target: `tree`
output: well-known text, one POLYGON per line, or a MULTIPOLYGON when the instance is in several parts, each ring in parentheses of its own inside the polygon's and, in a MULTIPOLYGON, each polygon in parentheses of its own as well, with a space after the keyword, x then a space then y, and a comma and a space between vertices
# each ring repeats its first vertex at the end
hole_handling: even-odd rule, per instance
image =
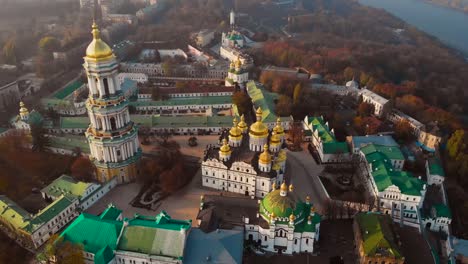
POLYGON ((291 141, 290 149, 293 151, 299 151, 301 148, 301 144, 303 141, 303 136, 302 123, 298 122, 293 122, 295 123, 292 123, 288 131, 289 140, 291 141))
POLYGON ((161 190, 166 193, 170 194, 176 191, 186 183, 187 183, 187 173, 184 173, 184 168, 183 163, 180 159, 173 167, 168 170, 166 170, 160 174, 159 178, 161 186, 161 190))
POLYGON ((240 115, 245 114, 243 115, 247 115, 252 108, 252 103, 250 98, 245 92, 241 91, 236 91, 232 96, 232 101, 237 107, 239 114, 240 115))
POLYGON ((297 83, 294 88, 293 97, 293 103, 296 104, 297 104, 302 94, 302 85, 301 83, 297 83))
POLYGON ((47 150, 47 149, 50 145, 50 139, 46 136, 46 132, 42 125, 31 125, 32 148, 33 151, 43 152, 47 150))
POLYGON ((15 65, 17 62, 17 45, 16 38, 9 38, 11 39, 7 40, 3 47, 2 52, 2 54, 5 59, 5 60, 7 63, 15 65))
POLYGON ((463 151, 467 148, 465 133, 465 131, 460 129, 461 130, 456 130, 452 135, 447 142, 447 149, 448 153, 451 158, 455 158, 463 151))
POLYGON ((41 252, 36 255, 36 259, 42 263, 67 264, 84 264, 85 260, 83 254, 83 250, 82 246, 74 244, 68 241, 64 241, 64 238, 56 234, 51 236, 41 252))
POLYGON ((398 138, 406 142, 408 142, 412 140, 413 139, 412 128, 408 120, 404 119, 399 121, 398 121, 395 126, 395 133, 397 137, 398 138))
POLYGON ((72 176, 79 181, 90 182, 94 179, 94 176, 96 169, 93 163, 85 156, 79 156, 73 163, 70 168, 72 176))
POLYGON ((60 48, 60 41, 59 41, 54 37, 46 36, 48 37, 43 37, 39 42, 39 48, 40 52, 50 52, 48 53, 55 51, 60 48))
POLYGON ((424 110, 425 106, 424 100, 419 97, 412 95, 405 95, 396 99, 396 107, 403 111, 404 112, 410 115, 414 115, 418 113, 423 110, 424 110))
POLYGON ((145 159, 143 160, 142 161, 141 168, 141 172, 138 177, 139 177, 138 180, 146 184, 147 185, 149 185, 157 179, 158 179, 158 175, 164 170, 164 167, 159 160, 155 159, 145 159))
POLYGON ((374 113, 374 106, 371 104, 365 102, 361 102, 358 107, 358 112, 359 116, 364 117, 369 116, 374 113))
POLYGON ((193 147, 198 145, 197 140, 197 138, 193 136, 189 138, 188 143, 189 146, 193 147))
POLYGON ((276 111, 276 113, 280 116, 287 116, 291 115, 292 109, 292 101, 288 96, 282 95, 281 95, 278 100, 275 107, 276 111))

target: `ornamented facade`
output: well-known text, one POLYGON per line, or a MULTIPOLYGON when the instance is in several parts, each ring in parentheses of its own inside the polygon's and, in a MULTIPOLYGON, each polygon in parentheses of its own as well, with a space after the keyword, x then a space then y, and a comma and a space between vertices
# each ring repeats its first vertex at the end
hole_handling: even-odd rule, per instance
POLYGON ((284 181, 278 190, 275 183, 271 191, 260 201, 259 215, 260 219, 258 224, 252 224, 246 223, 245 228, 246 232, 245 239, 250 241, 255 242, 266 251, 288 254, 297 253, 311 253, 314 249, 314 244, 319 238, 321 216, 317 213, 312 205, 308 196, 306 198, 306 202, 301 201, 294 193, 294 188, 292 184, 288 187, 284 181))
POLYGON ((137 129, 134 124, 130 119, 128 108, 128 100, 124 95, 118 80, 118 63, 111 49, 105 42, 101 40, 99 30, 95 22, 92 28, 93 40, 87 47, 84 66, 88 77, 89 97, 86 103, 89 118, 91 123, 85 134, 88 140, 90 147, 91 155, 97 168, 97 179, 101 182, 107 182, 117 177, 118 184, 133 181, 138 173, 138 165, 141 154, 141 150, 137 135, 137 129))
POLYGON ((221 146, 210 147, 206 150, 204 160, 202 163, 202 172, 203 186, 225 191, 239 193, 254 197, 264 197, 271 189, 274 183, 278 184, 282 182, 286 164, 286 151, 282 148, 284 141, 284 129, 279 121, 270 134, 268 127, 262 121, 262 112, 260 108, 256 111, 257 121, 248 127, 242 115, 239 123, 235 117, 233 127, 220 137, 223 138, 221 146))
POLYGON ((249 75, 247 70, 243 65, 240 59, 238 58, 236 62, 231 62, 230 67, 228 71, 228 75, 225 81, 225 86, 229 87, 233 86, 237 83, 240 87, 245 87, 245 85, 248 81, 249 79, 249 75))

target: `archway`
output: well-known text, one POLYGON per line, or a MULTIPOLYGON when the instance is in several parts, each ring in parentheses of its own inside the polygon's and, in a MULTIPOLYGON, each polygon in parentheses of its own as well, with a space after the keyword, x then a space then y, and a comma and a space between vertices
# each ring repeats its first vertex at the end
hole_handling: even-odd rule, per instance
POLYGON ((253 235, 251 234, 249 234, 248 239, 251 243, 253 240, 253 235))
POLYGON ((430 229, 431 228, 431 224, 433 223, 429 222, 427 223, 426 224, 426 229, 430 229))

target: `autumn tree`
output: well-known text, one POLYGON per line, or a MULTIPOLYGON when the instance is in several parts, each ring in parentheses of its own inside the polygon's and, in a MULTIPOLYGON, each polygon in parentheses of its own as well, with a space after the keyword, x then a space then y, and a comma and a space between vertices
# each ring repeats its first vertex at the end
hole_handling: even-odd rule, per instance
POLYGON ((449 174, 455 176, 458 183, 466 187, 468 184, 468 180, 466 176, 468 173, 468 133, 464 130, 459 129, 455 131, 452 135, 447 142, 447 148, 448 160, 447 165, 448 163, 449 174))
POLYGON ((60 48, 60 41, 59 41, 54 37, 47 36, 40 39, 38 46, 39 46, 39 51, 42 52, 51 52, 55 51, 60 48))
POLYGON ((67 264, 85 264, 85 260, 83 254, 83 249, 82 245, 77 245, 65 240, 61 237, 56 234, 51 236, 41 252, 36 255, 36 259, 42 263, 67 264))
POLYGON ((413 116, 421 111, 425 108, 425 104, 423 100, 419 97, 412 95, 405 95, 396 99, 396 107, 409 115, 413 116))
POLYGON ((280 116, 287 116, 291 115, 292 107, 292 100, 288 96, 282 95, 281 95, 278 100, 275 107, 275 112, 280 116))
POLYGON ((17 62, 17 55, 18 55, 16 38, 9 38, 11 39, 7 40, 3 47, 2 52, 2 54, 5 59, 5 60, 7 63, 15 65, 17 62))
POLYGON ((246 93, 242 91, 237 91, 239 92, 235 92, 232 96, 232 101, 237 107, 238 111, 240 115, 245 114, 243 115, 248 115, 252 108, 252 103, 250 97, 246 93))
POLYGON ((365 102, 361 102, 358 107, 358 112, 359 116, 364 117, 369 116, 374 113, 374 106, 372 104, 365 102))
POLYGON ((301 149, 301 144, 303 141, 303 134, 302 123, 298 122, 293 122, 295 123, 292 123, 288 131, 288 135, 289 139, 291 142, 290 149, 293 151, 297 151, 301 149))
POLYGON ((399 121, 395 124, 395 134, 397 138, 402 140, 406 142, 408 142, 414 139, 412 132, 412 128, 408 120, 404 119, 399 121))
POLYGON ((80 181, 89 182, 91 182, 94 178, 95 171, 96 169, 93 163, 85 156, 79 156, 79 157, 75 159, 70 168, 72 176, 76 179, 80 181))
POLYGON ((297 83, 294 88, 293 97, 293 103, 296 104, 297 104, 302 94, 302 85, 301 83, 297 83))

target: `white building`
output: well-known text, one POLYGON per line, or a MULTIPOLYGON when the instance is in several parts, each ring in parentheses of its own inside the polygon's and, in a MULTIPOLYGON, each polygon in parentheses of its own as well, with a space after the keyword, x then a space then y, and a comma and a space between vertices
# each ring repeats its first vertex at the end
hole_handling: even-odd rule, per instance
POLYGON ((204 47, 211 43, 214 39, 214 31, 208 30, 206 29, 201 31, 196 34, 196 39, 195 39, 197 46, 202 47, 204 47))
POLYGON ((266 251, 271 252, 287 254, 300 253, 312 253, 314 250, 314 245, 319 239, 321 217, 316 213, 314 208, 310 202, 310 198, 306 196, 306 202, 302 202, 295 194, 291 184, 288 191, 287 185, 283 182, 280 189, 276 189, 276 185, 259 203, 258 224, 250 224, 252 219, 245 219, 245 239, 252 242, 257 242, 258 246, 266 251))
POLYGON ((428 183, 430 185, 434 184, 438 185, 442 185, 445 179, 445 173, 443 168, 441 165, 440 160, 433 158, 435 159, 432 159, 426 160, 425 166, 428 183))
MULTIPOLYGON (((257 121, 251 125, 249 130, 242 116, 239 123, 234 118, 234 124, 227 134, 228 140, 223 140, 222 146, 209 147, 202 163, 202 182, 203 186, 225 191, 238 193, 253 197, 264 197, 271 189, 274 183, 278 183, 282 182, 285 169, 286 169, 286 152, 282 147, 284 140, 284 129, 279 122, 272 132, 270 137, 268 127, 261 121, 262 113, 260 107, 257 111, 257 121)), ((221 136, 225 138, 226 134, 221 136)))
POLYGON ((180 57, 185 59, 186 61, 188 57, 187 55, 183 50, 179 49, 159 49, 158 52, 161 59, 168 58, 173 58, 180 57))
POLYGON ((138 83, 144 83, 148 82, 148 77, 146 74, 142 73, 119 73, 117 76, 119 83, 121 84, 123 83, 125 79, 129 79, 138 83))
POLYGON ((303 126, 305 135, 305 139, 311 142, 317 152, 322 163, 328 163, 341 162, 346 161, 350 159, 350 155, 347 143, 337 141, 334 134, 334 130, 329 128, 328 122, 324 121, 323 117, 310 117, 306 116, 303 121, 303 126))
POLYGON ((0 110, 3 110, 8 107, 19 102, 20 96, 20 92, 17 80, 13 82, 8 83, 1 85, 0 86, 0 110))
POLYGON ((173 263, 182 264, 187 237, 191 229, 191 220, 181 220, 173 219, 164 211, 155 216, 145 216, 137 214, 131 219, 126 218, 122 220, 122 211, 114 206, 110 205, 102 214, 98 216, 83 213, 61 233, 60 237, 66 241, 74 244, 81 245, 86 244, 87 246, 83 248, 83 255, 86 263, 96 263, 111 264, 130 263, 134 264, 139 263, 169 264, 173 263))
POLYGON ((373 105, 374 107, 374 115, 378 117, 385 117, 388 112, 390 108, 390 105, 388 100, 381 96, 365 88, 359 91, 359 95, 362 96, 363 102, 365 102, 373 105))
POLYGON ((26 132, 30 132, 32 126, 37 125, 35 126, 40 126, 43 122, 43 118, 41 114, 35 110, 29 112, 24 103, 20 101, 20 105, 19 114, 11 120, 11 122, 12 126, 19 130, 22 130, 26 132))
POLYGON ((436 204, 438 205, 433 205, 430 211, 430 214, 426 216, 422 219, 422 222, 423 226, 435 232, 439 232, 441 231, 445 233, 445 234, 449 234, 449 227, 451 223, 452 219, 452 216, 450 208, 447 205, 443 204, 436 204))
POLYGON ((231 62, 230 67, 228 71, 228 75, 226 78, 225 82, 225 86, 229 87, 234 86, 237 84, 241 87, 245 87, 246 84, 249 80, 249 74, 246 68, 245 67, 244 68, 240 59, 239 59, 235 62, 231 62))
POLYGON ((360 168, 362 180, 367 183, 366 187, 368 192, 374 201, 378 201, 377 207, 381 212, 391 215, 394 221, 399 222, 412 227, 419 227, 419 223, 420 219, 419 212, 426 193, 426 183, 419 178, 414 177, 411 173, 402 170, 404 162, 404 157, 400 150, 396 147, 391 147, 369 144, 362 148, 360 154, 362 162, 360 168))

